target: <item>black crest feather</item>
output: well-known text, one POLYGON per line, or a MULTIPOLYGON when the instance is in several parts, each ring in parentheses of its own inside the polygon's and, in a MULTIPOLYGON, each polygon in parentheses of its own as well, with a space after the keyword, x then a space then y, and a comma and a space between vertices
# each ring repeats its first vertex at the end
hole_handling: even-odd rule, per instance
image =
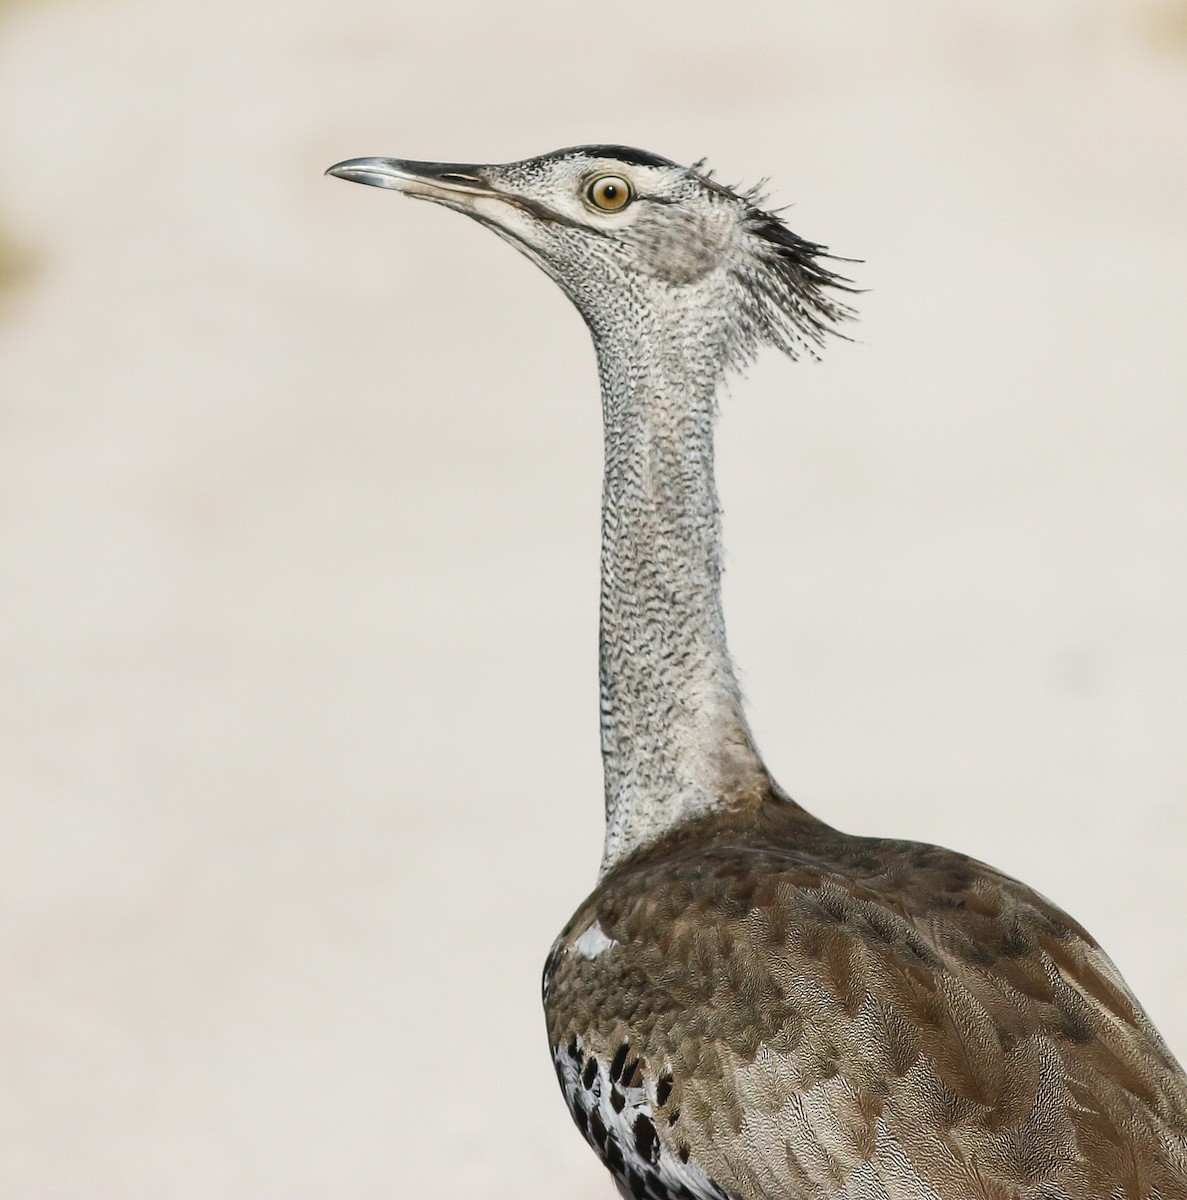
POLYGON ((796 235, 776 213, 759 208, 748 194, 750 206, 747 223, 750 232, 758 240, 764 267, 753 281, 767 302, 763 307, 766 337, 794 358, 801 347, 813 355, 829 334, 844 337, 837 324, 857 317, 852 307, 835 297, 837 292, 854 294, 860 291, 849 279, 825 265, 825 261, 855 261, 837 258, 825 247, 796 235))
MULTIPOLYGON (((751 187, 728 187, 717 180, 703 158, 690 168, 708 187, 745 204, 745 226, 757 245, 756 269, 740 272, 747 320, 759 339, 774 345, 795 359, 804 351, 815 359, 829 334, 850 340, 837 326, 858 316, 852 307, 836 297, 837 293, 858 294, 863 290, 854 286, 851 280, 825 265, 825 261, 856 262, 830 253, 827 247, 798 236, 780 217, 781 210, 768 208, 765 199, 766 179, 751 187)), ((742 352, 743 359, 754 351, 742 352)))

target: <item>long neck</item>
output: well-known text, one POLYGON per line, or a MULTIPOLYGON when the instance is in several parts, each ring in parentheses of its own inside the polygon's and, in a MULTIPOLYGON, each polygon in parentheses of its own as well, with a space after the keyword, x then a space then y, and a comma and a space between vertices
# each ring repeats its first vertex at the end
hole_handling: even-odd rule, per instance
POLYGON ((744 718, 739 689, 727 649, 720 589, 722 562, 719 511, 714 481, 712 430, 719 373, 705 340, 661 327, 642 330, 636 322, 629 338, 595 333, 603 395, 605 443, 600 650, 601 722, 607 825, 603 873, 628 854, 686 820, 757 797, 768 780, 744 718))

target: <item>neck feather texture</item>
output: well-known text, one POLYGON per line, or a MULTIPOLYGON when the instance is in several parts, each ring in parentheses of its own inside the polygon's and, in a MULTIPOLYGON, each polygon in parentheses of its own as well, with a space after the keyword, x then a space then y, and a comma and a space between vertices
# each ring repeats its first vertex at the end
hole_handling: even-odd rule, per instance
POLYGON ((769 782, 743 715, 740 693, 726 645, 720 586, 722 566, 720 517, 714 481, 713 428, 720 371, 714 350, 693 328, 684 337, 670 324, 650 330, 632 329, 632 337, 595 336, 603 394, 605 443, 600 652, 601 722, 607 825, 603 871, 684 821, 755 798, 769 782))

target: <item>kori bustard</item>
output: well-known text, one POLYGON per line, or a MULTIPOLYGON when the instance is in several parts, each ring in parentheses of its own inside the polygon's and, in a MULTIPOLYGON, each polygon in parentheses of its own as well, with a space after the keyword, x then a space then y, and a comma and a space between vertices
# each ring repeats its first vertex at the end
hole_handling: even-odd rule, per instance
POLYGON ((737 194, 702 170, 623 146, 581 146, 506 165, 464 165, 363 157, 334 165, 329 174, 446 205, 488 226, 552 276, 582 313, 596 346, 604 413, 600 682, 607 836, 599 882, 553 946, 543 975, 547 1028, 558 1078, 573 1118, 626 1197, 677 1200, 1187 1200, 1187 1079, 1107 956, 1081 926, 1030 888, 967 856, 930 845, 846 835, 817 820, 784 793, 766 771, 747 724, 725 638, 712 428, 722 377, 770 343, 792 355, 814 351, 849 311, 824 248, 798 237, 752 193, 737 194))

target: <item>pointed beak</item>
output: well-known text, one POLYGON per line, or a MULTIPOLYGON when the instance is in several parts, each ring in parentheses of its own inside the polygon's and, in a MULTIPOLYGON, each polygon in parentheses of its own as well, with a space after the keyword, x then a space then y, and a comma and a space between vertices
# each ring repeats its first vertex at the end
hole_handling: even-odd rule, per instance
POLYGON ((376 157, 366 157, 343 161, 328 168, 326 174, 358 183, 397 190, 412 196, 465 207, 476 198, 499 195, 483 177, 481 167, 468 164, 436 163, 376 157))

